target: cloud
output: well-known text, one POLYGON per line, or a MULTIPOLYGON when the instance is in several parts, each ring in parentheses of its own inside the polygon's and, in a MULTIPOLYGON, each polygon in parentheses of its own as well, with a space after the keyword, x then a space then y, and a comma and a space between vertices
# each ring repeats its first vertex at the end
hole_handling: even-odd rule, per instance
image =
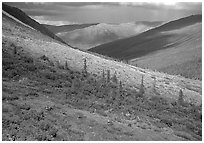
POLYGON ((117 4, 124 6, 128 6, 141 7, 153 9, 175 9, 180 10, 184 9, 195 10, 202 10, 202 3, 200 2, 183 2, 167 1, 160 2, 154 1, 156 2, 120 2, 117 4))
POLYGON ((32 18, 41 24, 46 24, 59 26, 60 25, 66 25, 77 24, 79 23, 67 21, 53 20, 49 18, 51 17, 41 16, 31 16, 31 18, 32 18))
POLYGON ((35 3, 31 2, 27 3, 6 3, 10 5, 18 7, 30 16, 34 17, 41 22, 46 23, 53 23, 57 24, 68 23, 73 23, 77 22, 82 23, 122 23, 134 21, 168 21, 195 14, 202 14, 202 2, 193 3, 195 2, 179 2, 177 3, 169 1, 168 2, 164 1, 165 2, 55 2, 35 3), (40 19, 39 16, 45 17, 40 19))
POLYGON ((200 2, 180 2, 176 4, 181 8, 184 9, 199 10, 202 10, 202 3, 200 2))
POLYGON ((96 5, 92 4, 94 5, 89 5, 81 6, 78 8, 85 9, 100 9, 104 7, 103 5, 96 5))

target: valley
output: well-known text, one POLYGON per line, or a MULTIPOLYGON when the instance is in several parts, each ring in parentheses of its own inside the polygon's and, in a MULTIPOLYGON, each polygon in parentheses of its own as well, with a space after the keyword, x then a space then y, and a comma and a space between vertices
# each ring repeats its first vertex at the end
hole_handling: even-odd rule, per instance
MULTIPOLYGON (((96 25, 92 25, 84 28, 77 29, 70 31, 66 31, 66 30, 59 32, 56 33, 56 35, 74 47, 76 47, 80 49, 87 50, 93 47, 116 40, 132 36, 132 35, 136 35, 141 33, 158 25, 162 23, 162 22, 135 22, 130 23, 112 24, 101 23, 96 25)), ((59 26, 58 30, 60 28, 59 26)))
POLYGON ((199 15, 195 15, 176 20, 162 25, 133 37, 126 38, 98 46, 94 48, 90 49, 90 51, 109 56, 117 59, 122 60, 128 61, 129 64, 143 68, 146 68, 163 72, 174 75, 181 75, 187 78, 197 79, 201 80, 202 72, 200 63, 196 61, 201 61, 202 57, 202 32, 201 34, 202 28, 201 18, 199 15), (197 72, 193 70, 196 66, 193 65, 198 65, 199 67, 197 72), (188 65, 188 71, 184 65, 188 65), (179 68, 182 67, 182 69, 179 68))
MULTIPOLYGON (((60 28, 58 27, 52 31, 37 22, 38 28, 28 23, 20 18, 10 15, 8 11, 6 14, 2 14, 2 140, 7 141, 202 141, 202 84, 200 72, 202 65, 201 44, 201 24, 199 16, 184 18, 185 26, 180 21, 176 21, 176 27, 171 23, 166 23, 171 30, 166 29, 165 25, 156 27, 157 23, 152 23, 156 28, 147 31, 135 36, 118 40, 105 44, 105 50, 100 46, 87 51, 77 47, 72 46, 71 42, 63 39, 58 32, 64 31, 66 26, 60 28), (147 48, 141 57, 137 57, 138 48, 133 48, 136 36, 144 40, 137 42, 147 48), (121 48, 125 44, 127 51, 120 52, 117 48, 121 48), (147 51, 149 45, 158 44, 151 50, 147 51), (129 60, 129 64, 122 62, 121 57, 129 60), (117 54, 113 56, 101 52, 101 50, 110 54, 117 54), (183 69, 190 72, 183 75, 183 69), (192 69, 193 65, 197 69, 197 73, 192 69), (160 59, 169 57, 168 61, 160 59), (132 52, 126 57, 127 52, 132 52), (175 70, 181 67, 181 71, 175 70), (160 41, 164 39, 164 44, 160 41), (176 71, 175 75, 170 75, 176 71), (184 78, 187 74, 189 78, 184 78), (153 40, 147 41, 153 37, 153 40)), ((73 36, 74 32, 85 31, 90 28, 101 26, 101 24, 92 25, 75 25, 74 31, 72 25, 69 32, 73 36)), ((120 27, 113 32, 117 35, 127 35, 120 27)), ((107 30, 102 28, 101 30, 103 34, 107 30)))

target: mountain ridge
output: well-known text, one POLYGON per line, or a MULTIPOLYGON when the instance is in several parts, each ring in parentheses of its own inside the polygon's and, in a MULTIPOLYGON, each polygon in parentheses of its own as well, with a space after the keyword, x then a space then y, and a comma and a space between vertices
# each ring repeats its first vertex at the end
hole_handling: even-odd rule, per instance
POLYGON ((88 24, 77 24, 63 25, 58 26, 45 24, 41 24, 44 26, 54 33, 55 34, 59 33, 60 32, 64 32, 73 31, 73 30, 85 28, 91 26, 99 24, 97 23, 92 23, 88 24))
POLYGON ((49 36, 50 37, 59 41, 67 45, 67 43, 62 40, 62 39, 58 37, 54 34, 51 32, 46 28, 42 25, 37 22, 33 19, 31 18, 27 15, 21 10, 15 7, 12 7, 3 3, 2 4, 2 10, 6 11, 6 12, 22 22, 30 26, 44 34, 49 36))
POLYGON ((89 49, 90 51, 109 56, 115 58, 123 59, 127 59, 127 60, 143 56, 145 54, 150 53, 150 51, 151 49, 147 47, 138 49, 138 44, 139 45, 144 43, 144 44, 149 40, 153 40, 154 38, 160 41, 155 44, 160 44, 160 45, 156 47, 161 47, 158 49, 162 49, 162 47, 165 43, 169 43, 165 41, 169 37, 171 37, 171 35, 161 35, 160 33, 162 32, 169 31, 177 29, 191 25, 195 23, 203 21, 202 20, 202 16, 200 15, 193 15, 191 16, 190 16, 182 18, 172 21, 168 22, 157 27, 146 31, 138 35, 127 38, 122 39, 111 42, 101 45, 97 46, 93 48, 89 49), (134 48, 137 48, 137 50, 134 51, 134 48), (132 53, 132 57, 130 56, 132 53), (163 42, 162 40, 163 38, 163 42))
POLYGON ((64 32, 60 32, 56 34, 65 41, 69 42, 72 46, 77 47, 81 49, 85 49, 86 50, 97 45, 99 45, 113 41, 119 39, 125 38, 134 35, 140 34, 140 33, 150 29, 157 25, 161 24, 161 22, 145 22, 145 25, 144 22, 131 22, 129 23, 113 24, 103 23, 99 23, 99 24, 80 29, 76 29, 72 31, 64 32))

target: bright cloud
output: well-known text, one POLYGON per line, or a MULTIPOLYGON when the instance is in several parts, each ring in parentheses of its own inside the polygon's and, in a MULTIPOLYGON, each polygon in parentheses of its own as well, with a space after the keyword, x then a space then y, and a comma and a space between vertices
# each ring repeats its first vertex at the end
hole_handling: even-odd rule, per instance
POLYGON ((49 17, 41 16, 31 16, 31 18, 32 18, 41 24, 46 24, 60 26, 61 25, 65 25, 78 24, 74 22, 65 21, 61 21, 57 20, 58 21, 52 20, 51 21, 49 17))

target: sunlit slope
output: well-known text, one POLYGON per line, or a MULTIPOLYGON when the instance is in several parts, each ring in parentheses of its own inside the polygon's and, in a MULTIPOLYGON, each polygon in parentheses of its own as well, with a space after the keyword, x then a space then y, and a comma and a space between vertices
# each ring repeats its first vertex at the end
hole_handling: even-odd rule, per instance
POLYGON ((145 92, 147 96, 152 96, 152 90, 153 84, 156 80, 156 89, 158 93, 162 96, 173 100, 178 99, 178 94, 180 89, 182 89, 185 96, 185 100, 197 103, 201 103, 201 91, 202 87, 201 81, 195 80, 186 79, 181 77, 175 76, 170 75, 143 69, 121 63, 114 61, 109 60, 78 50, 72 48, 68 46, 61 44, 50 38, 44 35, 39 32, 18 24, 5 16, 3 16, 2 21, 2 40, 11 42, 18 46, 23 50, 30 53, 34 58, 40 57, 43 55, 47 56, 50 60, 54 62, 59 61, 60 64, 64 65, 67 60, 69 68, 80 71, 84 68, 84 60, 86 57, 87 63, 87 68, 88 72, 94 74, 99 78, 100 78, 103 70, 109 69, 111 73, 111 77, 116 71, 117 75, 116 74, 117 78, 122 81, 124 87, 125 86, 134 89, 138 91, 141 84, 141 79, 144 75, 144 80, 145 92))
POLYGON ((168 32, 164 32, 161 34, 167 35, 171 35, 169 34, 176 35, 173 37, 168 39, 168 44, 164 46, 166 46, 164 50, 160 50, 152 53, 145 56, 130 60, 131 64, 146 68, 155 69, 172 74, 178 74, 189 78, 193 78, 202 79, 202 23, 198 23, 178 30, 173 30, 168 32))

